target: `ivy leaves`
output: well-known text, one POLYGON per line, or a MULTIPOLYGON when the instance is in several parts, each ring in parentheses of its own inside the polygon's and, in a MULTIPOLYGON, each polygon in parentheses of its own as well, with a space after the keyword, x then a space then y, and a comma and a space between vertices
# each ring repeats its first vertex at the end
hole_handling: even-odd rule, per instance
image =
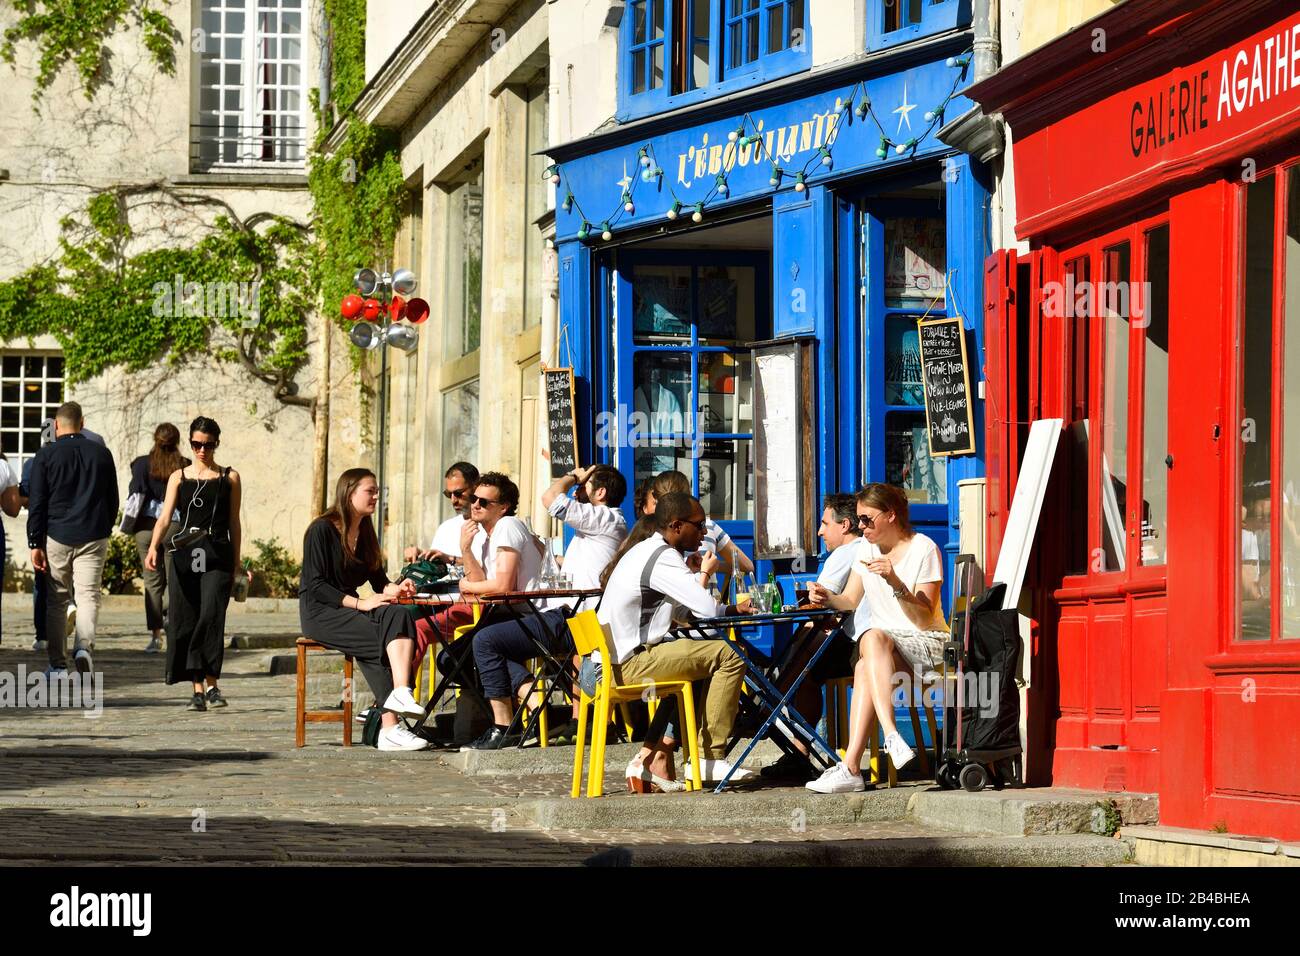
POLYGON ((156 7, 158 0, 10 0, 19 15, 17 23, 5 30, 0 45, 0 57, 11 65, 15 63, 17 45, 21 42, 36 42, 39 53, 34 101, 38 101, 66 65, 74 65, 86 98, 93 99, 106 76, 109 37, 128 20, 140 30, 142 42, 152 62, 165 75, 174 76, 176 64, 175 47, 182 39, 173 22, 156 7))

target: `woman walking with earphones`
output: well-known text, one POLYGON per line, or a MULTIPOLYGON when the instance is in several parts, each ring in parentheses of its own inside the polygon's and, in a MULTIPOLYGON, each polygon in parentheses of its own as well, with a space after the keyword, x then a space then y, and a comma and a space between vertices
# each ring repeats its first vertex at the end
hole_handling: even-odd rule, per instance
POLYGON ((194 692, 187 709, 199 711, 228 705, 218 687, 224 652, 225 614, 240 556, 241 528, 239 517, 242 488, 238 471, 217 465, 214 454, 219 445, 220 427, 211 418, 199 417, 190 424, 190 445, 196 461, 190 466, 176 470, 169 476, 162 514, 181 513, 180 530, 164 542, 168 525, 160 522, 156 526, 145 561, 147 569, 156 570, 160 546, 166 546, 169 605, 166 623, 168 637, 166 683, 191 682, 194 692))

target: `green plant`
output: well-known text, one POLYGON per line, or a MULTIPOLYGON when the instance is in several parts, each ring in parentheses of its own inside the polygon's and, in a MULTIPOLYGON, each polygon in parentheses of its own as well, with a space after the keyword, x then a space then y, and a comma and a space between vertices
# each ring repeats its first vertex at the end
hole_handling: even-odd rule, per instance
POLYGON ((1221 819, 1215 822, 1212 829, 1214 833, 1224 834, 1228 832, 1228 826, 1226 820, 1221 819))
POLYGON ((1123 823, 1122 814, 1115 800, 1101 800, 1096 803, 1092 815, 1093 819, 1092 826, 1093 831, 1101 835, 1112 836, 1118 832, 1123 823))
POLYGON ((132 536, 116 533, 109 535, 102 581, 102 590, 109 594, 137 594, 135 581, 142 576, 143 571, 136 543, 132 536))
POLYGON ((5 29, 0 46, 0 57, 12 65, 16 58, 16 47, 19 42, 34 42, 39 50, 36 84, 32 97, 37 102, 69 61, 74 64, 86 99, 93 99, 107 75, 106 66, 109 59, 108 40, 129 17, 141 31, 143 45, 151 61, 164 75, 175 75, 177 43, 182 39, 172 20, 156 8, 155 0, 11 0, 19 16, 15 24, 5 29))
POLYGON ((256 597, 285 598, 296 597, 301 573, 301 564, 293 559, 292 554, 275 540, 255 539, 252 543, 257 552, 256 557, 243 557, 241 564, 244 569, 252 573, 249 594, 256 597))
POLYGON ((31 593, 34 583, 34 572, 29 568, 20 568, 13 563, 7 554, 3 566, 3 592, 31 593))

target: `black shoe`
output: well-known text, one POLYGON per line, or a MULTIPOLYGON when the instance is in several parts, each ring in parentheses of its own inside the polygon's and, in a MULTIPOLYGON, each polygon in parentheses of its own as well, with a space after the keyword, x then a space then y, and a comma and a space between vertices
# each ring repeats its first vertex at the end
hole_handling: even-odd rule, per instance
POLYGON ((817 777, 808 758, 799 754, 785 753, 776 762, 761 769, 760 773, 763 778, 774 780, 795 780, 801 782, 807 782, 817 777))
POLYGON ((506 730, 494 724, 486 730, 478 739, 469 744, 462 747, 462 751, 483 751, 496 750, 517 745, 520 741, 519 735, 507 735, 506 730))
POLYGON ((228 706, 228 702, 221 693, 218 687, 214 686, 208 689, 206 696, 207 705, 212 708, 223 708, 228 706))
POLYGON ((195 692, 192 696, 191 700, 187 707, 187 710, 196 711, 207 711, 207 702, 202 692, 195 692))

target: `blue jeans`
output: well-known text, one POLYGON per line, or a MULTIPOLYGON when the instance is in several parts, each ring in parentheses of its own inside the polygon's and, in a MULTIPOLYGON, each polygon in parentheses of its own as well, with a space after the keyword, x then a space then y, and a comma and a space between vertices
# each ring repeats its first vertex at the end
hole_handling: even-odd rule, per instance
POLYGON ((542 612, 546 625, 556 636, 550 638, 534 614, 528 613, 519 620, 508 620, 482 628, 473 636, 473 651, 484 695, 487 699, 509 699, 518 688, 533 678, 523 662, 540 656, 534 636, 559 660, 571 655, 573 651, 566 624, 568 613, 566 609, 553 609, 542 612))

